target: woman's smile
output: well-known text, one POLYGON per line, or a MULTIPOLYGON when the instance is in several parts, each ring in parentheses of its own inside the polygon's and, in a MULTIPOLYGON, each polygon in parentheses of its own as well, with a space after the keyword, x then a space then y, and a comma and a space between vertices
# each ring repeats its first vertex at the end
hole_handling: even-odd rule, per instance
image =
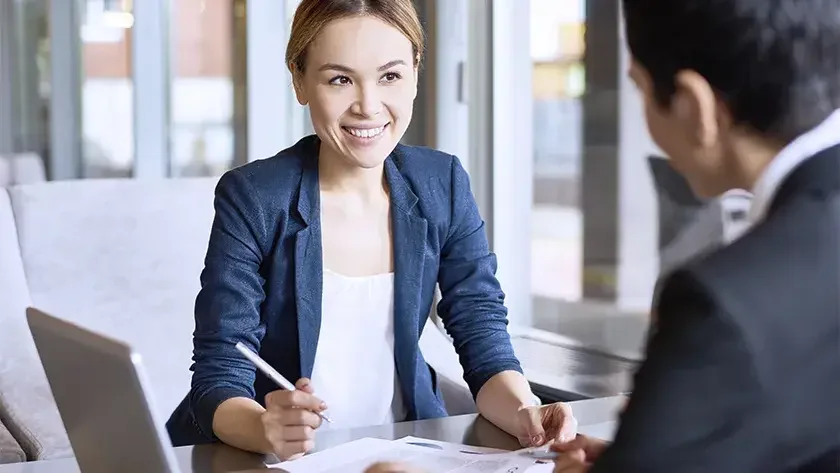
POLYGON ((377 143, 384 135, 390 124, 389 122, 381 126, 373 127, 368 126, 362 127, 354 127, 342 126, 341 128, 347 137, 350 144, 356 146, 370 146, 377 143))

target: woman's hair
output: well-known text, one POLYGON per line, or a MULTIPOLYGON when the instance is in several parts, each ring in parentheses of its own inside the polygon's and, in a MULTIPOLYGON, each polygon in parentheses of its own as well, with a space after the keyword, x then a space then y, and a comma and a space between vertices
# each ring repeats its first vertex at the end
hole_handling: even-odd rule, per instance
POLYGON ((356 16, 371 16, 377 18, 394 27, 409 39, 413 47, 415 66, 419 66, 424 50, 424 36, 422 27, 412 0, 302 0, 296 10, 293 21, 285 58, 287 66, 292 73, 304 73, 307 49, 324 27, 333 20, 356 16))

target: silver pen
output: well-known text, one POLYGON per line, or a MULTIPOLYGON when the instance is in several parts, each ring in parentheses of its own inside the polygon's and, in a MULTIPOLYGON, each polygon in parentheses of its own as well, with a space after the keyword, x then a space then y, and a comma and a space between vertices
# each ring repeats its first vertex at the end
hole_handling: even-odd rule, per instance
MULTIPOLYGON (((237 342, 235 348, 241 353, 259 369, 262 373, 281 387, 289 391, 296 391, 295 386, 284 377, 256 353, 247 347, 241 342, 237 342)), ((331 419, 326 415, 317 411, 316 414, 328 423, 332 423, 331 419)))
POLYGON ((529 450, 519 451, 520 455, 526 456, 538 461, 548 461, 557 459, 561 455, 557 452, 543 449, 527 449, 529 450))

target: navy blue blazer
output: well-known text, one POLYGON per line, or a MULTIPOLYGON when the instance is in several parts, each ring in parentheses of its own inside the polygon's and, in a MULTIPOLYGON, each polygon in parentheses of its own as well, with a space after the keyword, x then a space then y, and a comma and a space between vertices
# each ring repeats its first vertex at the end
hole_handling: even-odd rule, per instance
MULTIPOLYGON (((243 165, 224 174, 216 186, 215 213, 196 306, 191 390, 166 424, 174 445, 187 445, 215 441, 211 424, 217 406, 231 397, 251 397, 264 405, 265 394, 278 388, 235 350, 234 345, 240 341, 254 349, 290 381, 311 376, 321 323, 322 255, 317 158, 320 141, 311 135, 273 157, 243 165)), ((390 190, 394 262, 395 363, 409 420, 446 416, 434 372, 425 362, 417 344, 433 303, 436 283, 440 286, 442 297, 437 309, 459 355, 466 381, 474 396, 488 379, 504 370, 522 371, 509 340, 504 295, 495 276, 496 256, 490 252, 484 225, 471 192, 468 175, 454 156, 426 148, 398 145, 384 163, 385 177, 390 190)))

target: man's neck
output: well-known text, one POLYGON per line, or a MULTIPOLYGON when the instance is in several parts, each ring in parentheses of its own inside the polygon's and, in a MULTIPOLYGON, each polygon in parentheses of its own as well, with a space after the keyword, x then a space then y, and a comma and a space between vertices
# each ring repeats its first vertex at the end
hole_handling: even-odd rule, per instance
POLYGON ((734 179, 729 187, 751 191, 767 168, 784 147, 784 144, 777 143, 766 140, 751 138, 745 138, 732 146, 731 151, 733 158, 730 162, 731 168, 726 171, 734 179))

